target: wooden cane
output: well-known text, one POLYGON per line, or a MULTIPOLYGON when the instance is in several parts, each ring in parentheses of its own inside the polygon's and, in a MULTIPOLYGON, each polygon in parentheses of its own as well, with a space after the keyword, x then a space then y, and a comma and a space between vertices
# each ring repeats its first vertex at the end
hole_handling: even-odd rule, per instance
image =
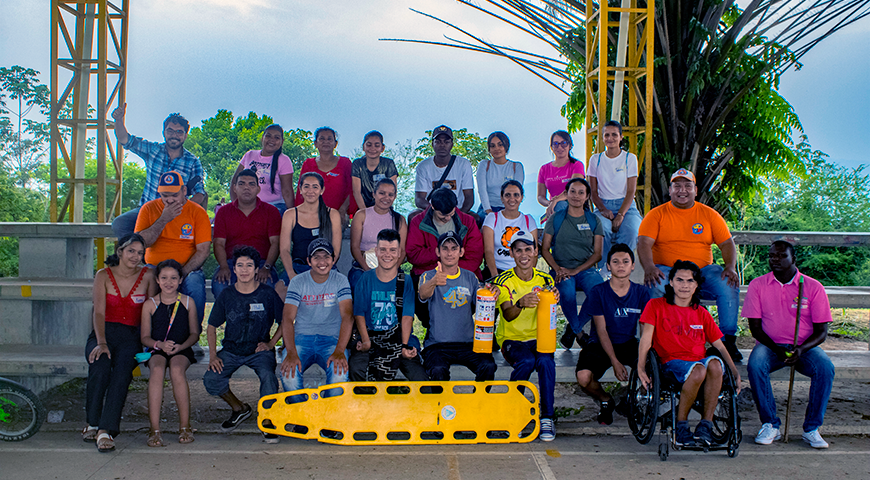
MULTIPOLYGON (((790 370, 790 376, 788 394, 786 415, 784 425, 783 442, 788 444, 789 419, 792 401, 795 371, 795 365, 792 363, 790 370)), ((797 298, 797 307, 793 347, 797 347, 800 321, 800 316, 802 304, 802 293, 804 282, 802 274, 799 280, 799 286, 797 298)), ((787 352, 787 357, 791 357, 793 352, 787 352)))

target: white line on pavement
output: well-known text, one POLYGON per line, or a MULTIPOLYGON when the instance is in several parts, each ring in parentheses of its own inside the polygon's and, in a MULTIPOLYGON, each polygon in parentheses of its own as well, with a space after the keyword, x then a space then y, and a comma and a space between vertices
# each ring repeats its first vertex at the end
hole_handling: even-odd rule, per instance
MULTIPOLYGON (((463 456, 508 456, 529 454, 529 452, 513 451, 448 452, 396 450, 392 451, 364 451, 360 449, 323 451, 301 450, 195 450, 181 449, 177 450, 157 449, 142 450, 126 448, 118 450, 115 454, 192 455, 262 455, 331 456, 358 455, 389 456, 446 456, 450 455, 463 456)), ((870 450, 842 451, 834 451, 828 450, 816 451, 806 450, 784 452, 766 451, 740 452, 740 456, 807 455, 820 455, 851 456, 870 455, 870 450)), ((0 455, 6 454, 33 453, 71 453, 80 454, 84 452, 94 452, 95 448, 20 448, 3 446, 0 450, 0 455)), ((615 451, 605 452, 583 451, 560 451, 561 456, 637 456, 658 455, 657 451, 615 451)), ((679 452, 680 455, 705 455, 703 452, 688 452, 679 452)), ((531 452, 532 457, 537 454, 545 456, 545 452, 531 452)), ((706 455, 717 454, 713 452, 706 455)))
POLYGON ((541 474, 543 480, 557 480, 553 472, 548 463, 547 456, 544 452, 532 452, 532 456, 535 461, 536 465, 541 474))

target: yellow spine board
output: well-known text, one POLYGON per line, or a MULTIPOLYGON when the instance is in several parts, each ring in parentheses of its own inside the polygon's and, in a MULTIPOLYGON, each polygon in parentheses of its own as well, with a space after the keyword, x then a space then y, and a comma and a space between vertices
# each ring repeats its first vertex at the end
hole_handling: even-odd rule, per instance
POLYGON ((321 442, 348 445, 526 443, 536 439, 539 431, 538 389, 528 381, 469 382, 365 382, 333 384, 314 389, 304 389, 262 397, 259 402, 258 427, 264 432, 302 439, 315 439, 321 442))

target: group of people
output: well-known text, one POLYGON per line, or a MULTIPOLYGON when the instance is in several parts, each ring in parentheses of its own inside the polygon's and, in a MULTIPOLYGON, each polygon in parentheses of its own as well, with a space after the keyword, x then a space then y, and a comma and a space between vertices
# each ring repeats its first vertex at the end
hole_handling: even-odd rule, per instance
MULTIPOLYGON (((696 201, 694 175, 682 168, 671 176, 671 201, 641 217, 634 202, 637 179, 637 157, 621 149, 622 127, 615 121, 604 125, 605 151, 589 159, 589 171, 571 155, 572 137, 562 130, 550 135, 554 160, 539 171, 537 199, 547 210, 541 235, 535 219, 519 210, 524 194, 523 164, 506 159, 511 142, 503 132, 493 132, 486 141, 492 158, 476 167, 481 206, 475 213, 471 162, 453 154, 453 131, 445 125, 434 128, 431 139, 434 155, 417 165, 416 207, 407 219, 393 210, 398 174, 394 162, 384 156, 383 135, 373 130, 362 139, 365 156, 354 161, 335 155, 336 132, 324 126, 314 133, 319 156, 306 160, 294 188, 292 163, 281 151, 284 131, 276 124, 264 129, 261 148, 242 157, 230 187, 232 201, 216 211, 213 234, 206 210, 200 162, 183 147, 189 125, 178 113, 164 121, 164 143, 151 142, 128 134, 124 124, 125 105, 113 111, 117 141, 146 161, 147 179, 139 209, 119 216, 113 224, 119 239, 117 254, 94 279, 94 330, 85 349, 90 365, 87 396, 88 424, 82 434, 102 451, 112 451, 128 386, 143 345, 149 354, 149 446, 163 446, 160 413, 165 372, 168 368, 179 410, 179 443, 192 442, 186 369, 197 360, 192 348, 201 334, 206 296, 202 265, 212 251, 219 266, 211 282, 215 301, 206 328, 209 367, 203 379, 207 392, 226 401, 233 413, 221 428, 230 432, 254 412, 231 391, 229 381, 236 369, 248 365, 260 378, 260 396, 278 393, 279 378, 285 392, 303 388, 305 370, 316 363, 327 372, 326 382, 393 380, 399 371, 409 380, 449 381, 451 365, 464 365, 481 381, 493 380, 497 366, 492 354, 472 350, 477 289, 482 285, 495 293, 498 317, 495 344, 512 368, 511 380, 526 380, 537 371, 541 397, 541 440, 554 440, 554 354, 536 351, 536 310, 541 289, 553 290, 569 323, 561 343, 569 349, 575 340, 583 347, 576 370, 580 386, 602 404, 597 420, 609 425, 616 403, 597 382, 611 365, 620 381, 652 346, 666 359, 665 369, 683 382, 687 402, 701 389, 719 388, 725 366, 738 375, 733 363, 742 359, 735 343, 738 301, 735 245, 721 215, 696 201), (344 228, 350 216, 352 267, 346 276, 335 269, 344 228), (635 248, 644 271, 645 285, 631 283, 635 248), (719 327, 700 304, 701 297, 717 300, 719 327), (422 345, 411 329, 415 315, 427 330, 422 345), (719 349, 722 357, 703 358, 705 340, 719 349), (711 244, 721 249, 725 268, 713 263, 711 244), (537 269, 539 254, 548 263, 549 273, 537 269), (586 303, 578 309, 576 291, 586 292, 586 303), (218 351, 217 328, 224 325, 226 330, 218 351), (399 267, 406 260, 413 266, 408 276, 399 267), (638 343, 638 321, 644 326, 638 343), (591 318, 590 334, 582 331, 591 318)), ((750 382, 770 380, 752 371, 755 357, 768 371, 789 363, 827 360, 816 346, 824 340, 824 329, 816 326, 802 344, 782 345, 780 336, 763 335, 772 328, 762 305, 747 302, 753 333, 769 354, 750 356, 750 382)), ((769 387, 755 399, 766 404, 766 437, 776 438, 778 423, 769 387)), ((804 312, 814 324, 826 326, 821 296, 804 312)), ((693 440, 685 422, 691 402, 679 416, 680 440, 693 440)), ((698 441, 708 441, 709 426, 706 418, 694 431, 698 441)), ((788 310, 772 314, 777 323, 787 316, 788 310)), ((265 441, 276 444, 278 436, 264 433, 265 441)))

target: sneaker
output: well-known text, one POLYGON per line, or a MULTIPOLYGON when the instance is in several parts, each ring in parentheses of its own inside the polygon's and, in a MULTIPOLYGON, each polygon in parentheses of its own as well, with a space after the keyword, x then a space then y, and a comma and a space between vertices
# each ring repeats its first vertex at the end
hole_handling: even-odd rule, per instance
POLYGON ((731 358, 734 363, 739 363, 742 361, 743 357, 738 348, 736 344, 736 336, 732 335, 724 335, 723 342, 731 358))
POLYGON ((539 439, 545 442, 549 442, 555 440, 555 429, 553 420, 548 418, 541 418, 541 426, 539 434, 539 439))
POLYGON ((712 423, 707 420, 701 420, 697 426, 693 437, 699 444, 709 446, 713 444, 712 431, 712 423))
POLYGON ((694 442, 691 430, 689 428, 687 421, 678 421, 676 426, 675 439, 676 443, 680 445, 694 445, 694 442))
POLYGON ((279 436, 275 434, 270 433, 266 433, 264 432, 263 434, 265 443, 270 444, 275 444, 279 443, 279 436))
POLYGON ((559 343, 566 349, 570 349, 573 345, 576 337, 570 325, 566 325, 564 332, 560 338, 559 343))
POLYGON ((762 425, 762 426, 755 439, 755 443, 763 445, 769 445, 775 441, 781 439, 782 435, 780 429, 775 427, 770 423, 766 423, 762 425))
POLYGON ((820 449, 825 449, 829 447, 829 445, 821 436, 817 428, 809 432, 804 432, 801 438, 813 448, 820 449))
POLYGON ((252 409, 248 404, 244 404, 244 409, 240 411, 232 411, 230 418, 221 424, 221 429, 224 433, 228 433, 234 430, 245 420, 249 418, 252 414, 252 409))
POLYGON ((609 401, 602 401, 600 404, 600 410, 597 416, 597 420, 599 424, 604 425, 611 425, 613 422, 613 412, 615 407, 614 400, 609 401))

